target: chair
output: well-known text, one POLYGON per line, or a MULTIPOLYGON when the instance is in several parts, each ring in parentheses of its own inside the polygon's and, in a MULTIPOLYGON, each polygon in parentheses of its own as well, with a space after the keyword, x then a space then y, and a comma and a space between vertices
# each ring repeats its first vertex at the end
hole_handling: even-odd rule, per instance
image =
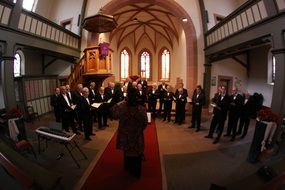
POLYGON ((39 116, 37 112, 35 112, 32 106, 27 106, 27 121, 32 122, 33 123, 35 119, 38 119, 39 121, 39 116))

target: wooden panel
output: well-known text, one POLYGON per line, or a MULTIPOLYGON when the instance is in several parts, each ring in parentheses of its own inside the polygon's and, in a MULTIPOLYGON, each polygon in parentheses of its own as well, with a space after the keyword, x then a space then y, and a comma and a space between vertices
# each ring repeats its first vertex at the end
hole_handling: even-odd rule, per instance
POLYGON ((261 18, 263 19, 267 17, 268 17, 268 15, 263 1, 260 1, 258 4, 259 9, 261 14, 261 18))
POLYGON ((251 9, 247 9, 249 10, 246 10, 246 12, 248 19, 249 25, 253 24, 254 22, 254 20, 251 9))
POLYGON ((38 98, 36 101, 35 99, 37 111, 40 116, 42 113, 41 104, 40 106, 40 101, 38 98))
POLYGON ((24 84, 25 91, 26 97, 26 99, 27 101, 31 99, 30 90, 30 88, 29 81, 25 81, 24 84))
POLYGON ((42 24, 44 24, 42 22, 38 21, 37 26, 36 33, 37 35, 41 35, 42 24))
POLYGON ((46 81, 46 90, 47 94, 45 94, 49 96, 50 94, 50 79, 49 79, 47 80, 46 81))
POLYGON ((46 112, 49 112, 50 111, 49 106, 49 102, 50 98, 49 97, 47 98, 48 97, 44 98, 44 105, 46 109, 46 112))
POLYGON ((23 30, 24 28, 25 21, 26 15, 25 14, 21 14, 18 25, 18 29, 19 29, 23 30))
POLYGON ((247 27, 248 26, 248 22, 246 13, 244 11, 242 14, 241 12, 241 16, 242 22, 244 27, 247 27))
POLYGON ((261 20, 261 16, 257 5, 253 5, 255 6, 252 6, 252 10, 254 18, 254 19, 256 22, 260 20, 261 20))
POLYGON ((237 22, 236 23, 236 18, 233 18, 232 21, 233 27, 233 31, 234 33, 238 31, 237 22))
POLYGON ((243 29, 241 17, 239 14, 236 18, 237 20, 238 30, 242 30, 243 29))
POLYGON ((48 25, 47 28, 46 38, 50 38, 51 34, 51 26, 48 25))
POLYGON ((276 0, 277 5, 279 10, 280 11, 285 9, 285 1, 283 0, 276 0))
POLYGON ((47 108, 45 107, 44 98, 41 98, 40 101, 42 111, 42 115, 43 114, 47 112, 47 108))
POLYGON ((4 10, 1 20, 1 23, 7 25, 8 25, 11 13, 11 9, 7 7, 5 7, 4 10))
POLYGON ((31 27, 32 18, 29 16, 27 16, 26 19, 25 23, 24 30, 29 32, 31 27))
POLYGON ((4 6, 0 5, 0 20, 2 24, 2 17, 4 9, 4 6))
POLYGON ((34 101, 31 101, 31 104, 35 112, 38 112, 37 107, 35 99, 34 101))
POLYGON ((34 95, 35 93, 34 98, 39 98, 39 91, 38 84, 38 80, 33 80, 34 84, 34 93, 35 91, 34 95))
POLYGON ((55 28, 53 27, 51 27, 51 39, 54 40, 55 38, 55 28))
POLYGON ((46 79, 42 80, 42 86, 43 92, 43 96, 47 96, 46 84, 46 80, 44 80, 46 79))
POLYGON ((31 29, 30 32, 32 33, 36 33, 37 20, 36 19, 32 19, 31 29))
POLYGON ((233 28, 232 21, 229 21, 228 24, 229 34, 230 36, 233 32, 233 28))
POLYGON ((39 97, 43 97, 44 96, 43 89, 43 78, 42 80, 38 80, 39 96, 39 97))
POLYGON ((42 27, 41 36, 46 37, 47 24, 43 23, 42 27))
POLYGON ((59 41, 59 33, 60 35, 59 30, 56 29, 56 34, 55 41, 59 41))
POLYGON ((32 100, 33 98, 34 100, 35 96, 34 84, 33 80, 31 80, 29 81, 30 85, 29 84, 30 88, 30 96, 32 100))

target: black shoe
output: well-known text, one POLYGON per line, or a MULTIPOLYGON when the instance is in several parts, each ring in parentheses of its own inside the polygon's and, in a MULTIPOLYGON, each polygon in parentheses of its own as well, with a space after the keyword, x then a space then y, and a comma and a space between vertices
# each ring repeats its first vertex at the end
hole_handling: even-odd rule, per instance
POLYGON ((166 119, 161 120, 164 121, 166 121, 166 119))
POLYGON ((85 137, 85 140, 91 141, 92 139, 89 137, 85 137))
POLYGON ((192 125, 187 128, 194 128, 196 127, 192 125))
POLYGON ((89 134, 92 136, 93 136, 97 135, 94 133, 89 134))
POLYGON ((195 132, 199 132, 200 130, 201 129, 196 129, 195 132))
POLYGON ((231 142, 235 141, 235 138, 231 138, 230 140, 231 142))
POLYGON ((213 142, 213 144, 217 144, 219 141, 220 140, 216 138, 213 142))
POLYGON ((240 133, 236 133, 237 136, 242 134, 240 133))
POLYGON ((213 136, 208 135, 206 136, 204 137, 206 138, 213 138, 213 136))
POLYGON ((228 134, 224 134, 226 135, 222 135, 226 137, 231 135, 228 134))
POLYGON ((109 125, 107 124, 105 124, 104 127, 109 127, 109 125))
POLYGON ((244 135, 243 135, 239 138, 242 139, 246 136, 244 135))

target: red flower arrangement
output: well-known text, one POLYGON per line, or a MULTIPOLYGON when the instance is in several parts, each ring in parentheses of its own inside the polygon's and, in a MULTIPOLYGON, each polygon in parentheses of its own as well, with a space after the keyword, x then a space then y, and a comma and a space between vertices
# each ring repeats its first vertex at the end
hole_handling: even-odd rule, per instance
POLYGON ((278 125, 282 124, 281 123, 281 117, 277 114, 273 112, 270 108, 264 107, 262 109, 257 112, 257 116, 260 120, 261 121, 266 121, 268 122, 273 121, 278 125))

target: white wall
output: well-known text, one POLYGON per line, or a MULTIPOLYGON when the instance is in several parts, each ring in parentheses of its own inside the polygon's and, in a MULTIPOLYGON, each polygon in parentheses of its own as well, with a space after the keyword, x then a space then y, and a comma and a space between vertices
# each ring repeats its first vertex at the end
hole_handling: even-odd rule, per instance
POLYGON ((205 9, 207 10, 208 14, 209 23, 208 24, 208 29, 209 29, 216 25, 215 21, 214 14, 220 15, 225 17, 231 13, 235 10, 247 0, 204 0, 205 9))
POLYGON ((267 73, 268 55, 268 51, 269 51, 271 47, 269 46, 265 46, 267 47, 262 47, 255 49, 250 52, 250 71, 248 85, 248 90, 251 94, 255 92, 263 94, 264 98, 264 103, 262 103, 266 106, 271 107, 272 96, 273 92, 273 86, 269 84, 268 85, 267 77, 268 71, 267 73))
POLYGON ((217 80, 219 75, 233 77, 233 87, 237 87, 241 93, 245 92, 246 91, 248 87, 247 84, 248 80, 246 68, 232 59, 230 57, 229 59, 225 59, 217 62, 213 62, 212 65, 212 77, 216 77, 216 84, 215 86, 211 86, 210 95, 212 98, 217 91, 217 85, 219 85, 217 80))
POLYGON ((42 0, 38 0, 37 7, 35 12, 40 15, 60 25, 61 22, 70 19, 72 19, 72 24, 71 31, 76 34, 79 34, 79 27, 77 26, 78 22, 78 17, 81 13, 81 9, 83 1, 84 0, 48 0, 50 1, 42 0))

